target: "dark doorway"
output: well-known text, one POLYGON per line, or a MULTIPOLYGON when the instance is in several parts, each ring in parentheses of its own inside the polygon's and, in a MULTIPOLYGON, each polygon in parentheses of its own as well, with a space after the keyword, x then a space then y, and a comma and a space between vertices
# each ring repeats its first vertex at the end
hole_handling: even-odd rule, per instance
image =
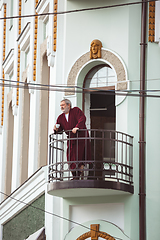
POLYGON ((95 93, 90 94, 90 111, 91 125, 91 129, 98 129, 115 130, 116 111, 115 106, 115 97, 114 92, 113 90, 113 95, 102 92, 98 91, 95 93))

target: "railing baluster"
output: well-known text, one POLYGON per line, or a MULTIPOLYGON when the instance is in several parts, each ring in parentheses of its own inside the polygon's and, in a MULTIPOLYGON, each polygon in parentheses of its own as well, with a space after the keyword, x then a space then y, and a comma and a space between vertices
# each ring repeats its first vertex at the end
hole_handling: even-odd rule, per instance
MULTIPOLYGON (((54 168, 53 170, 54 166, 54 148, 55 150, 54 145, 54 140, 52 144, 51 142, 52 152, 52 181, 54 178, 53 172, 54 168)), ((52 141, 52 140, 51 139, 51 141, 52 141)))
MULTIPOLYGON (((121 134, 122 141, 121 146, 122 150, 121 148, 121 162, 123 165, 123 134, 121 134)), ((121 179, 123 179, 123 168, 121 164, 121 179)))
POLYGON ((58 163, 57 164, 58 155, 57 150, 58 152, 58 135, 56 133, 56 180, 57 178, 57 165, 58 163))
POLYGON ((62 162, 61 166, 62 170, 61 177, 61 181, 63 179, 64 171, 63 173, 64 169, 64 144, 63 137, 64 139, 64 134, 63 132, 61 145, 62 151, 62 155, 61 156, 62 162))
POLYGON ((85 146, 87 147, 86 147, 85 148, 85 160, 87 160, 87 149, 88 148, 87 144, 88 144, 89 138, 87 142, 87 131, 85 131, 85 146))
MULTIPOLYGON (((130 145, 131 151, 131 155, 130 159, 131 163, 130 161, 130 166, 133 168, 133 138, 131 138, 131 140, 132 148, 130 145)), ((131 168, 132 174, 132 176, 130 176, 130 182, 133 182, 133 169, 132 170, 131 168)))
POLYGON ((95 139, 96 131, 94 131, 94 141, 93 139, 94 143, 94 159, 95 161, 95 157, 96 145, 96 141, 95 143, 96 140, 95 139))
POLYGON ((117 165, 116 163, 116 169, 117 177, 116 177, 119 182, 118 177, 119 175, 117 167, 118 167, 118 164, 117 166, 119 157, 118 154, 119 154, 118 149, 119 142, 118 141, 118 137, 119 135, 117 131, 117 154, 116 152, 117 156, 117 160, 116 158, 117 165))
MULTIPOLYGON (((76 142, 76 161, 78 161, 78 130, 76 133, 76 139, 77 137, 76 142)), ((77 167, 77 166, 76 165, 76 167, 77 167)))
MULTIPOLYGON (((125 167, 125 174, 124 179, 127 180, 127 166, 126 168, 127 164, 127 146, 129 145, 125 144, 124 146, 125 150, 124 153, 125 151, 124 156, 124 162, 126 166, 125 167)), ((126 138, 125 142, 128 143, 127 136, 126 134, 125 136, 125 140, 126 138)))
POLYGON ((68 139, 69 143, 69 150, 68 148, 69 154, 68 152, 69 158, 69 170, 71 165, 71 164, 70 160, 71 162, 70 155, 71 144, 70 141, 71 141, 70 136, 71 132, 69 130, 69 141, 68 139))
POLYGON ((49 137, 49 165, 51 165, 51 134, 49 137))
MULTIPOLYGON (((90 130, 90 135, 85 129, 79 130, 75 136, 71 137, 72 131, 67 131, 68 138, 63 131, 62 135, 54 134, 56 135, 51 134, 49 137, 49 158, 48 162, 49 164, 49 168, 48 182, 70 180, 71 172, 72 169, 70 167, 72 163, 76 165, 76 167, 73 171, 79 170, 79 164, 86 161, 86 166, 89 162, 92 167, 93 168, 89 169, 91 179, 100 180, 106 181, 108 177, 112 182, 112 179, 129 184, 133 184, 133 137, 129 135, 116 131, 99 129, 90 130), (84 158, 80 159, 78 155, 79 145, 81 141, 85 142, 84 158), (71 162, 71 154, 70 150, 72 145, 71 141, 75 141, 75 145, 76 155, 75 162, 71 162), (87 159, 88 153, 88 142, 91 138, 92 144, 92 151, 91 149, 93 159, 87 159), (69 162, 67 164, 65 156, 66 152, 65 150, 66 142, 68 147, 68 157, 67 159, 69 162), (106 143, 109 148, 109 156, 107 155, 107 162, 105 156, 106 143), (112 154, 112 147, 114 147, 114 154, 112 154), (82 131, 84 132, 83 136, 79 133, 82 131), (113 163, 112 157, 115 158, 113 163), (65 165, 68 164, 68 169, 65 165), (112 165, 115 164, 115 167, 112 165)), ((85 178, 81 178, 81 180, 88 180, 85 178)), ((83 170, 83 173, 85 173, 86 169, 83 170)))
MULTIPOLYGON (((49 164, 48 169, 49 167, 49 171, 50 173, 51 163, 51 134, 49 137, 49 164)), ((48 175, 48 180, 50 183, 50 175, 48 175)))

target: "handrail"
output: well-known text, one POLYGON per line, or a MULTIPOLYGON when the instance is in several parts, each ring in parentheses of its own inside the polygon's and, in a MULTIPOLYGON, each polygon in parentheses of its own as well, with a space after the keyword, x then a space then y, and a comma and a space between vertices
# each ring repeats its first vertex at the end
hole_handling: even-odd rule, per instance
POLYGON ((56 134, 52 133, 49 137, 49 167, 48 182, 66 181, 70 181, 71 179, 82 180, 114 181, 121 182, 132 185, 133 183, 133 137, 128 134, 121 132, 112 130, 96 129, 81 129, 74 135, 71 130, 67 131, 60 132, 60 134, 56 134), (82 155, 82 150, 84 152, 82 155))

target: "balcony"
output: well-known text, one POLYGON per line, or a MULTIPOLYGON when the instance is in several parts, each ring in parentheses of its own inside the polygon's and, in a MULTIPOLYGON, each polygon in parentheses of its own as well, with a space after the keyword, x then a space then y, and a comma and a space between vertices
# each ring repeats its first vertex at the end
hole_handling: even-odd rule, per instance
POLYGON ((133 181, 133 137, 127 134, 121 132, 109 130, 90 129, 87 134, 87 130, 79 130, 74 136, 71 131, 63 132, 60 134, 51 134, 49 137, 49 161, 48 184, 48 193, 52 195, 66 198, 69 197, 92 196, 99 196, 119 194, 128 194, 134 192, 133 181), (80 141, 85 141, 84 159, 78 159, 78 154, 80 145, 80 141), (68 151, 68 162, 67 159, 67 145, 69 150, 74 140, 76 159, 73 160, 68 151), (92 151, 88 160, 88 151, 92 151), (79 136, 81 131, 83 131, 83 137, 79 136))

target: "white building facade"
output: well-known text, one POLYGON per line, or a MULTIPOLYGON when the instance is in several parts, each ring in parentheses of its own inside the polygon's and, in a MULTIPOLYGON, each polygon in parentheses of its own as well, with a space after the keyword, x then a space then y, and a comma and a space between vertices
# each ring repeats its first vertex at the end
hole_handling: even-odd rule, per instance
POLYGON ((158 239, 159 233, 160 212, 159 201, 160 197, 159 182, 159 151, 158 142, 160 129, 159 98, 157 93, 149 90, 159 90, 160 80, 160 49, 159 45, 160 33, 159 25, 160 2, 156 1, 141 4, 134 0, 131 5, 129 0, 118 1, 102 0, 97 1, 63 0, 0 0, 0 112, 1 116, 0 137, 0 219, 1 228, 0 240, 8 240, 39 239, 56 240, 89 239, 93 240, 106 239, 158 239), (57 117, 60 113, 60 101, 65 98, 70 99, 73 107, 78 106, 86 115, 86 124, 89 131, 89 139, 91 143, 92 159, 83 169, 84 177, 71 182, 71 174, 66 162, 66 148, 67 140, 64 134, 57 136, 53 134, 53 127, 56 122, 57 117), (140 138, 142 124, 144 132, 144 139, 140 138), (141 145, 144 151, 141 162, 141 145), (143 41, 143 31, 146 32, 145 41, 143 41), (144 77, 144 89, 140 87, 144 77), (141 58, 144 50, 145 58, 141 58), (88 168, 91 162, 93 167, 88 168), (62 142, 64 147, 59 147, 62 142), (143 112, 140 110, 143 104, 143 112), (145 11, 146 17, 142 16, 145 11))

